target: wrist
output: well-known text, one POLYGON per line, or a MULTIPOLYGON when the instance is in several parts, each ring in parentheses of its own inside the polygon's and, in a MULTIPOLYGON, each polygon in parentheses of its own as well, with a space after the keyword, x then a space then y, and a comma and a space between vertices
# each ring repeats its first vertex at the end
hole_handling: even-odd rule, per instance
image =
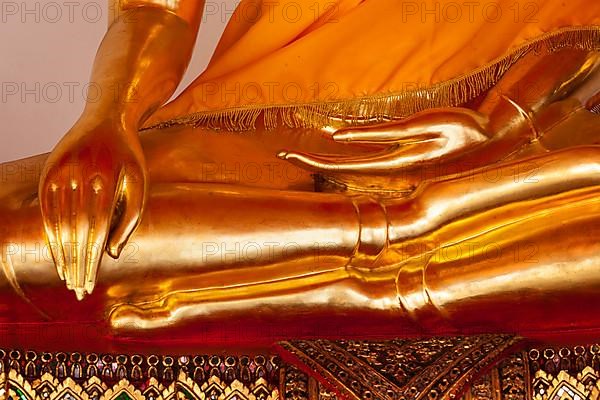
POLYGON ((103 132, 108 135, 113 135, 116 137, 124 137, 134 139, 138 139, 138 132, 137 128, 127 123, 118 115, 90 115, 84 112, 74 124, 68 133, 80 136, 85 136, 94 132, 103 132))

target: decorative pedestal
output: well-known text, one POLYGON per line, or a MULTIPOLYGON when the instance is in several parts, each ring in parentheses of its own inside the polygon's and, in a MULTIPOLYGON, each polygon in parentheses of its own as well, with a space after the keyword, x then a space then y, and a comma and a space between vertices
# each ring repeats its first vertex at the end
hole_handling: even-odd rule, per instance
POLYGON ((305 340, 278 343, 273 354, 237 355, 169 355, 50 353, 15 350, 0 350, 0 399, 23 400, 286 400, 376 399, 387 400, 597 400, 600 396, 600 346, 594 345, 556 348, 552 347, 532 347, 519 338, 501 335, 377 341, 329 340, 305 340))

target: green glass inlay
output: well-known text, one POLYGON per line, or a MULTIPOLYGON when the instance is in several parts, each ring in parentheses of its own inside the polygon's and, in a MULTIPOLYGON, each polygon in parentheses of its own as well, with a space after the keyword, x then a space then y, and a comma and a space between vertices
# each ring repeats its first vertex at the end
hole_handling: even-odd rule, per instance
POLYGON ((27 400, 27 398, 25 394, 18 388, 14 388, 15 391, 19 397, 20 400, 27 400))
POLYGON ((185 398, 189 400, 195 400, 195 399, 190 392, 186 389, 182 387, 180 387, 179 392, 184 394, 185 398))
POLYGON ((132 400, 129 395, 125 392, 121 392, 115 399, 116 400, 132 400))

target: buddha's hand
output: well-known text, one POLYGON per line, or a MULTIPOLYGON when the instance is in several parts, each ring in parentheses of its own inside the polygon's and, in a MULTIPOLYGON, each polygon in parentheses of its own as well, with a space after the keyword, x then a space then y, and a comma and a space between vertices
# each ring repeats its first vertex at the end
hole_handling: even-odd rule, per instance
POLYGON ((352 156, 328 155, 283 151, 279 153, 279 157, 287 160, 301 167, 327 175, 346 174, 383 176, 396 174, 406 169, 422 163, 433 162, 449 157, 487 140, 489 135, 486 131, 487 118, 481 114, 466 108, 440 108, 422 112, 405 119, 381 124, 342 128, 334 133, 332 137, 334 141, 364 145, 362 154, 352 156))
POLYGON ((99 265, 105 249, 113 258, 117 258, 132 233, 139 223, 143 208, 146 190, 146 177, 145 164, 141 146, 136 132, 130 132, 113 122, 87 124, 79 122, 60 141, 47 159, 39 184, 39 199, 47 239, 60 278, 66 282, 68 288, 74 290, 79 299, 93 290, 99 265))

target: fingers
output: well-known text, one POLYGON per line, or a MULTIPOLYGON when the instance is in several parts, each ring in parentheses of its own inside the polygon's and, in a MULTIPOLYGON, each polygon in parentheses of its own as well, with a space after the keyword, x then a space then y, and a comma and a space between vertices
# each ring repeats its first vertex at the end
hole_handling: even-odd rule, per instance
POLYGON ((315 155, 307 153, 282 151, 278 155, 279 158, 286 160, 302 168, 313 170, 320 172, 336 172, 340 173, 357 172, 366 172, 387 171, 398 168, 401 164, 402 157, 398 157, 396 153, 398 146, 393 146, 383 151, 364 155, 350 156, 315 155))
POLYGON ((86 293, 91 294, 93 290, 98 269, 108 236, 112 211, 112 196, 109 196, 99 177, 96 177, 82 185, 72 182, 70 187, 63 188, 58 216, 60 221, 58 241, 56 247, 59 254, 64 254, 64 279, 68 288, 74 291, 79 300, 83 299, 86 293))
POLYGON ((335 132, 332 136, 335 141, 362 143, 388 143, 393 142, 398 144, 423 142, 435 139, 445 135, 462 135, 478 137, 485 136, 485 127, 488 121, 487 117, 467 108, 438 108, 422 111, 404 119, 371 125, 354 127, 345 127, 335 132))
POLYGON ((97 176, 92 179, 90 187, 90 199, 88 209, 88 228, 87 237, 85 243, 87 243, 80 270, 83 271, 81 285, 88 294, 92 293, 95 286, 96 278, 108 237, 113 211, 112 207, 113 197, 107 190, 106 185, 100 176, 97 176))
POLYGON ((51 255, 55 264, 59 276, 62 281, 65 281, 66 268, 64 251, 61 242, 62 233, 61 232, 61 203, 60 198, 62 192, 56 184, 51 183, 41 184, 39 200, 44 224, 44 228, 46 235, 51 255))
POLYGON ((79 186, 74 182, 66 187, 53 182, 42 184, 40 202, 46 235, 51 253, 60 279, 66 282, 67 288, 74 290, 80 300, 83 296, 83 292, 79 289, 78 284, 81 280, 79 268, 80 250, 79 244, 82 240, 81 228, 82 224, 78 211, 81 203, 81 192, 79 186))
POLYGON ((82 298, 83 294, 81 290, 77 290, 78 270, 78 262, 80 250, 79 242, 80 236, 78 231, 80 224, 78 224, 80 203, 81 201, 81 190, 78 183, 72 181, 69 186, 62 188, 61 217, 61 236, 60 245, 65 256, 65 277, 68 288, 75 291, 78 298, 82 298))
POLYGON ((68 289, 75 291, 77 298, 81 300, 87 291, 90 295, 93 290, 98 269, 107 242, 112 214, 112 207, 115 189, 106 183, 97 175, 90 178, 86 178, 63 174, 59 171, 46 176, 41 184, 40 195, 40 203, 44 225, 50 249, 59 277, 65 282, 68 289), (67 175, 70 179, 61 179, 67 175))
POLYGON ((393 142, 401 139, 402 135, 406 135, 406 131, 402 129, 402 125, 399 121, 393 123, 389 123, 360 127, 351 127, 339 129, 332 136, 333 140, 340 142, 377 143, 393 142))
POLYGON ((112 230, 107 245, 107 251, 112 258, 118 258, 129 238, 139 224, 143 210, 145 194, 145 179, 143 171, 137 168, 124 171, 117 193, 115 207, 120 216, 112 230))
POLYGON ((377 144, 392 143, 403 144, 416 143, 430 140, 434 140, 440 137, 440 133, 431 132, 430 127, 414 123, 410 120, 382 124, 371 126, 344 128, 339 130, 332 135, 333 140, 340 142, 347 142, 371 144, 377 144))

